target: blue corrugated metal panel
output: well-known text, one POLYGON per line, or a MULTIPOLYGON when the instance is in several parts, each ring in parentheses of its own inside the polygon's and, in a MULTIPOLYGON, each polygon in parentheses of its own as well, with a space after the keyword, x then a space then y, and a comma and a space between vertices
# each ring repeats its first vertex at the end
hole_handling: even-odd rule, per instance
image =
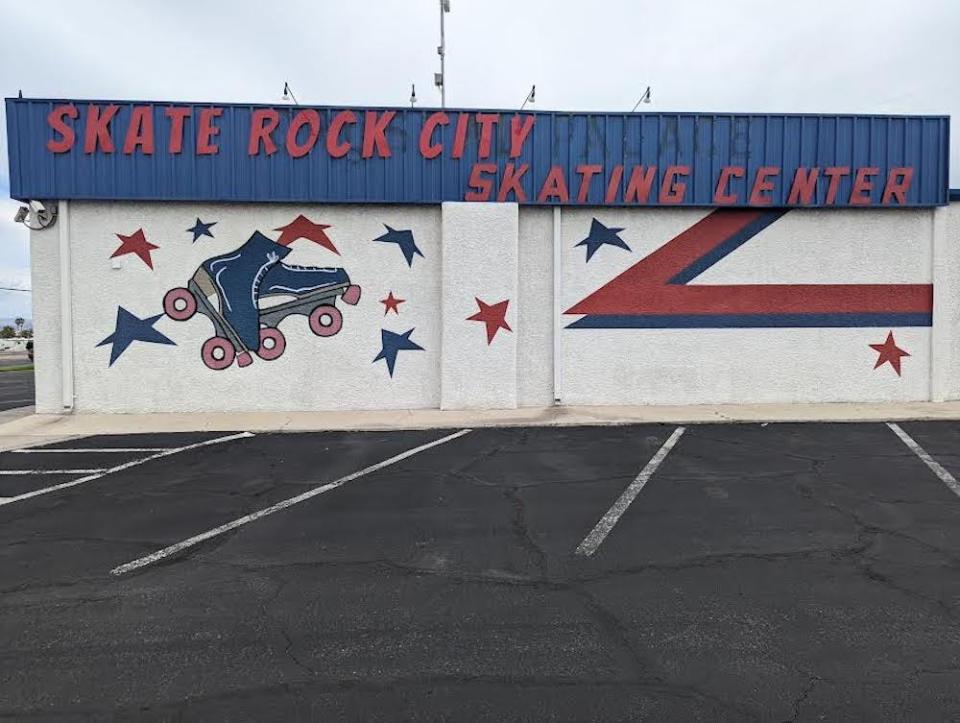
MULTIPOLYGON (((441 155, 430 160, 420 153, 421 129, 437 109, 352 108, 359 122, 346 124, 335 140, 352 146, 344 157, 332 157, 327 148, 328 129, 341 108, 279 106, 275 153, 248 154, 253 112, 271 106, 142 102, 7 99, 11 194, 17 198, 165 200, 431 203, 468 198, 472 180, 490 181, 489 201, 503 189, 506 200, 536 203, 711 206, 787 205, 798 169, 820 169, 812 201, 790 205, 848 206, 859 169, 872 187, 861 188, 860 197, 880 206, 891 170, 909 168, 913 174, 902 205, 888 195, 890 206, 930 206, 948 203, 948 117, 902 116, 666 113, 662 114, 588 113, 446 110, 448 124, 438 127, 431 139, 444 145, 441 155), (285 142, 291 121, 302 111, 319 113, 320 131, 312 151, 297 159, 290 155, 285 142), (120 107, 108 130, 115 150, 84 151, 89 109, 112 103, 120 107), (396 112, 386 131, 390 157, 362 157, 366 111, 381 112, 396 112), (123 152, 135 107, 148 106, 154 129, 154 152, 146 155, 142 147, 123 152), (70 149, 54 153, 47 143, 63 139, 47 119, 64 105, 76 109, 76 118, 63 117, 76 136, 70 149), (197 140, 200 111, 217 107, 215 154, 198 155, 197 140), (647 200, 625 197, 636 167, 657 167, 647 200), (181 151, 170 152, 172 124, 166 113, 171 106, 189 109, 181 151), (489 157, 479 159, 480 129, 477 113, 497 113, 489 157), (511 156, 511 119, 533 117, 534 125, 516 158, 511 156), (553 167, 565 181, 569 201, 558 194, 538 200, 553 167), (684 169, 676 178, 686 186, 681 198, 669 199, 669 167, 684 169), (468 118, 462 157, 454 153, 456 131, 461 114, 468 118), (521 197, 501 185, 511 166, 521 176, 521 197), (716 199, 723 170, 732 167, 725 202, 716 199), (848 169, 837 177, 834 201, 830 203, 828 168, 848 169), (772 187, 750 202, 751 193, 766 175, 772 187), (580 186, 592 166, 595 172, 589 185, 580 186)), ((310 128, 302 128, 295 141, 304 143, 310 128)))
POLYGON ((960 189, 950 189, 949 194, 949 201, 954 202, 960 202, 960 189))

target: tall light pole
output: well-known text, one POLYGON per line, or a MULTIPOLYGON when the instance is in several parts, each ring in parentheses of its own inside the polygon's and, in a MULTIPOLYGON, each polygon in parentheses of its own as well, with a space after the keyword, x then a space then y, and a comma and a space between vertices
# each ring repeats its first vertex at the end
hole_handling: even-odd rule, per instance
POLYGON ((444 15, 450 12, 450 0, 439 0, 440 8, 440 44, 437 49, 441 63, 441 69, 439 74, 435 74, 435 84, 440 87, 441 95, 441 107, 445 109, 445 38, 444 15))

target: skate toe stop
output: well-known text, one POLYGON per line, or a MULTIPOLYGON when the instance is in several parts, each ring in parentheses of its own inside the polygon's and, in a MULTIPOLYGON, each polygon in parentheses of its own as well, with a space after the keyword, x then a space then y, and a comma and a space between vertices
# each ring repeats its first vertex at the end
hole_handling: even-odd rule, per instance
POLYGON ((237 355, 237 363, 239 367, 244 367, 248 366, 252 364, 253 360, 249 352, 242 352, 237 355))
POLYGON ((359 302, 361 295, 361 288, 357 285, 350 285, 345 291, 342 296, 344 302, 350 305, 355 305, 359 302))

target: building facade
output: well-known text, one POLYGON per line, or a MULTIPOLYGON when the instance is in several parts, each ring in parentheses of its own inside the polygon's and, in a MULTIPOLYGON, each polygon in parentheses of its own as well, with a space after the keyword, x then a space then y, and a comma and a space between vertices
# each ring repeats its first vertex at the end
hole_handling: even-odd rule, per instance
POLYGON ((39 412, 147 412, 441 408, 511 408, 521 406, 914 401, 960 399, 960 200, 948 192, 948 118, 935 117, 672 114, 593 114, 7 99, 12 196, 57 207, 55 223, 31 233, 37 398, 39 412))

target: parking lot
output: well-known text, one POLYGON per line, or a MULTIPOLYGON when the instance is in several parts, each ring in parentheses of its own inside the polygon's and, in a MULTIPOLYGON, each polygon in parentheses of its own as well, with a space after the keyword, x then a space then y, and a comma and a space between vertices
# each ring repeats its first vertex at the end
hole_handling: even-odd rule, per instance
MULTIPOLYGON (((32 369, 20 371, 5 371, 0 374, 0 412, 21 407, 33 405, 35 400, 34 373, 32 369)), ((18 366, 20 364, 0 362, 0 366, 18 366)), ((13 361, 19 362, 19 359, 13 361)))
POLYGON ((285 434, 213 433, 93 437, 0 454, 0 715, 13 719, 278 720, 311 719, 606 719, 691 720, 948 719, 960 716, 960 505, 955 477, 960 475, 960 422, 582 427, 285 434))

